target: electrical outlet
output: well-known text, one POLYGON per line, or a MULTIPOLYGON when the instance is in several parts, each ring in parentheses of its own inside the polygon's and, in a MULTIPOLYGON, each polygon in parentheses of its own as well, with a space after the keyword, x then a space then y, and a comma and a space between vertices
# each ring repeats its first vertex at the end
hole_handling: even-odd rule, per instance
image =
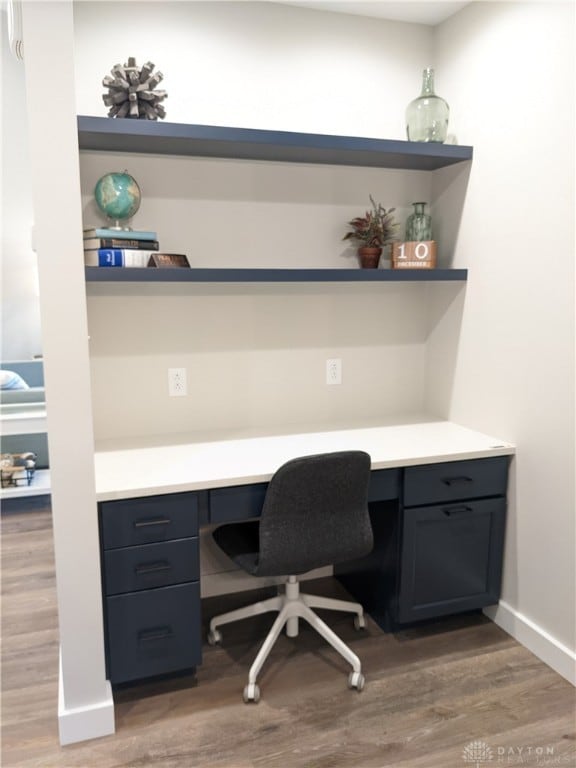
POLYGON ((326 385, 338 385, 342 384, 342 361, 340 358, 326 359, 326 385))
POLYGON ((186 368, 168 368, 168 393, 170 397, 183 396, 187 396, 187 385, 186 368))

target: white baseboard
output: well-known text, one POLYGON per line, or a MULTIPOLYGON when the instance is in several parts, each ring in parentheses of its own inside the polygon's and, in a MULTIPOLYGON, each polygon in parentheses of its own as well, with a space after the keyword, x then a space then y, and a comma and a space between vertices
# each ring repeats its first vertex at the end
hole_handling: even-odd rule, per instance
POLYGON ((106 680, 106 696, 104 700, 95 704, 71 709, 65 707, 62 680, 62 671, 60 666, 58 702, 58 716, 60 744, 64 745, 115 734, 114 705, 111 684, 106 680))
POLYGON ((576 653, 555 638, 528 618, 517 611, 505 602, 501 601, 497 606, 491 606, 484 609, 484 613, 499 626, 540 659, 576 687, 576 653))

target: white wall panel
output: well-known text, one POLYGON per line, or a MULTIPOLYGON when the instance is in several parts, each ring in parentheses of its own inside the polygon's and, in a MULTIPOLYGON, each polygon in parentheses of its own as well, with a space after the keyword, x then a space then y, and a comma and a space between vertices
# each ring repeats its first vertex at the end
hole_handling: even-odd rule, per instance
MULTIPOLYGON (((436 29, 434 55, 438 73, 438 90, 451 104, 455 132, 461 141, 474 144, 474 157, 459 231, 455 233, 457 266, 470 268, 454 367, 448 374, 439 364, 454 329, 447 325, 435 326, 429 339, 429 407, 451 419, 517 444, 505 559, 504 600, 514 610, 573 651, 576 643, 574 449, 574 243, 574 6, 570 3, 474 3, 436 29)), ((438 217, 448 216, 452 201, 446 171, 436 175, 434 183, 438 217)))
POLYGON ((32 237, 33 215, 30 160, 28 142, 28 120, 26 108, 25 72, 23 62, 15 59, 5 41, 7 37, 7 16, 5 8, 0 8, 1 62, 1 149, 0 242, 1 264, 0 280, 1 300, 1 329, 0 356, 3 361, 29 359, 42 353, 40 310, 38 295, 38 272, 36 255, 32 249, 32 237))
MULTIPOLYGON (((89 305, 95 427, 97 438, 206 428, 269 427, 273 424, 348 421, 421 410, 425 391, 426 293, 420 285, 339 286, 302 286, 186 289, 177 296, 156 289, 142 297, 110 298, 91 287, 89 305), (166 368, 187 367, 190 394, 176 402, 166 396, 166 368), (325 360, 330 357, 342 357, 345 382, 339 388, 325 385, 325 360)), ((78 113, 105 115, 100 80, 112 65, 134 54, 140 64, 151 58, 165 74, 167 120, 404 139, 404 108, 420 88, 420 71, 429 59, 431 32, 427 27, 261 3, 143 3, 135 14, 134 4, 80 2, 75 8, 78 113), (129 25, 132 49, 127 51, 125 30, 129 25)), ((162 250, 185 252, 194 267, 356 267, 355 249, 342 241, 347 221, 369 208, 369 194, 396 211, 401 234, 413 200, 430 199, 433 174, 294 164, 88 153, 81 155, 84 224, 105 223, 93 202, 93 186, 105 171, 129 169, 141 186, 144 200, 132 226, 157 231, 162 250)))
POLYGON ((408 101, 420 93, 420 70, 428 64, 431 51, 430 27, 290 7, 266 2, 113 2, 76 2, 75 7, 77 94, 78 114, 106 115, 101 81, 115 63, 125 63, 131 55, 141 64, 150 59, 165 75, 167 121, 405 139, 404 110, 408 101))

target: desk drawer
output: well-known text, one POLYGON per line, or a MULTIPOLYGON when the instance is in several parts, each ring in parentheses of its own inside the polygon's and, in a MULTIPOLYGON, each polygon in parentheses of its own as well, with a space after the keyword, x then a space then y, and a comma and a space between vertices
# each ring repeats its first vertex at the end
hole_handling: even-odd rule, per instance
POLYGON ((104 561, 105 595, 112 595, 199 580, 199 571, 198 538, 194 537, 167 542, 155 543, 135 547, 111 549, 104 552, 104 561))
MULTIPOLYGON (((245 520, 252 517, 260 517, 267 489, 269 483, 261 483, 249 485, 215 489, 210 492, 210 523, 221 523, 245 520)), ((368 497, 368 501, 379 501, 397 499, 399 495, 400 479, 400 472, 397 468, 388 470, 378 470, 371 473, 368 497)))
POLYGON ((200 590, 197 582, 163 588, 107 597, 108 674, 111 683, 120 683, 192 668, 201 662, 200 590))
POLYGON ((220 523, 245 520, 252 517, 260 516, 267 489, 269 483, 260 483, 242 486, 236 486, 211 490, 209 495, 210 515, 210 523, 220 523))
POLYGON ((398 499, 400 486, 400 469, 389 469, 387 470, 376 470, 371 472, 368 494, 368 502, 379 501, 384 501, 398 499))
POLYGON ((508 465, 508 457, 495 457, 493 458, 469 460, 405 468, 404 478, 404 505, 408 507, 464 499, 505 495, 507 487, 508 465))
POLYGON ((198 501, 195 493, 184 493, 100 503, 103 549, 109 549, 189 537, 198 535, 198 501))

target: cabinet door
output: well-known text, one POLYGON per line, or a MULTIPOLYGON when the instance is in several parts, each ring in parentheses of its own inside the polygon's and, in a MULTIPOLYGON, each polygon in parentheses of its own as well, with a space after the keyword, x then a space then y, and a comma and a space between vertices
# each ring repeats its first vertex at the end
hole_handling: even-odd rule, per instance
POLYGON ((407 509, 403 511, 401 572, 398 606, 398 622, 410 622, 483 607, 498 602, 500 591, 506 503, 504 497, 407 509))

